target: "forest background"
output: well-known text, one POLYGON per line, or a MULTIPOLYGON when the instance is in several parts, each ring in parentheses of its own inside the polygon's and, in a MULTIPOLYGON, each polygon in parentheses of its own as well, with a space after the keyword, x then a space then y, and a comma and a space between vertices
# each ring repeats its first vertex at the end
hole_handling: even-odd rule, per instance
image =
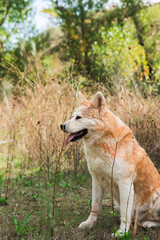
MULTIPOLYGON (((112 234, 119 226, 119 212, 111 208, 111 196, 107 192, 102 205, 103 210, 94 229, 82 231, 78 230, 79 223, 87 218, 90 210, 91 200, 91 178, 88 172, 83 150, 83 142, 79 141, 73 144, 64 145, 66 136, 60 131, 59 125, 71 116, 77 104, 77 92, 82 91, 90 100, 96 91, 102 91, 106 98, 107 106, 118 116, 131 127, 140 145, 144 147, 156 166, 160 171, 160 31, 160 4, 153 1, 131 0, 112 1, 102 0, 51 0, 45 1, 19 0, 0 0, 0 150, 0 200, 1 218, 0 239, 110 239, 112 234), (37 24, 40 30, 40 22, 35 23, 34 18, 41 2, 43 3, 42 15, 47 17, 48 27, 42 31, 37 31, 37 24)), ((143 229, 137 222, 123 239, 160 239, 160 233, 158 229, 143 229)))

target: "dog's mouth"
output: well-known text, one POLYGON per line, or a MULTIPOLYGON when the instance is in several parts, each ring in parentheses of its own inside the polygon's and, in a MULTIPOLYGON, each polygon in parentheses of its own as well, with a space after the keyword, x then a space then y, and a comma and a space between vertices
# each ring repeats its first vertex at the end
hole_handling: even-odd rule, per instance
POLYGON ((67 145, 70 141, 73 142, 74 142, 85 136, 88 132, 88 130, 86 129, 84 129, 75 133, 71 133, 67 138, 65 142, 67 145))

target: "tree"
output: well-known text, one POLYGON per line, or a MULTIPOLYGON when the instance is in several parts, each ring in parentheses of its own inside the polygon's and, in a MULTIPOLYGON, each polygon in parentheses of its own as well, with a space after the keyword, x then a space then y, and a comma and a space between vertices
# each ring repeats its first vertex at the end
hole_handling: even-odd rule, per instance
POLYGON ((104 44, 98 44, 96 41, 92 49, 92 55, 94 67, 94 74, 99 83, 103 83, 110 91, 112 94, 116 94, 117 89, 120 89, 122 85, 133 89, 138 86, 141 92, 145 92, 143 88, 145 84, 143 78, 148 79, 148 69, 145 52, 143 47, 139 45, 137 39, 134 39, 131 31, 130 30, 130 26, 126 24, 127 25, 121 26, 113 23, 111 27, 106 30, 103 26, 101 29, 101 36, 104 44))
POLYGON ((29 7, 32 0, 23 0, 19 1, 13 0, 0 0, 0 39, 1 53, 2 51, 3 45, 6 40, 10 37, 11 33, 15 32, 16 30, 16 25, 22 21, 26 20, 27 16, 31 9, 29 7), (11 23, 15 23, 14 24, 9 30, 7 28, 9 27, 11 23))
POLYGON ((1 74, 0 79, 1 77, 0 86, 0 91, 4 89, 3 85, 4 81, 4 75, 5 77, 6 82, 13 81, 12 78, 16 82, 15 78, 12 73, 8 72, 7 67, 7 62, 11 62, 13 65, 13 59, 16 60, 17 58, 17 51, 13 47, 11 42, 9 47, 9 43, 10 37, 17 33, 19 24, 26 20, 31 10, 30 5, 32 1, 33 0, 20 0, 22 1, 14 0, 0 0, 0 70, 1 74))
POLYGON ((145 45, 144 34, 145 33, 147 28, 148 28, 147 24, 143 23, 141 16, 140 16, 143 10, 144 9, 148 8, 148 6, 144 4, 143 0, 121 0, 121 6, 116 6, 114 11, 111 11, 110 14, 106 15, 106 20, 107 18, 108 23, 110 23, 114 20, 117 20, 118 24, 123 25, 125 21, 123 21, 127 18, 131 18, 132 19, 135 26, 137 38, 140 45, 143 46, 146 54, 146 58, 148 62, 149 72, 150 78, 153 77, 153 71, 152 64, 150 64, 151 59, 149 58, 148 54, 148 50, 145 45))
POLYGON ((107 0, 102 0, 98 1, 90 0, 63 0, 65 1, 57 0, 52 0, 54 10, 60 19, 61 19, 62 29, 67 39, 67 44, 69 52, 69 56, 73 58, 77 64, 78 68, 81 70, 84 66, 87 73, 90 73, 90 61, 89 52, 93 43, 99 38, 99 34, 100 28, 103 24, 103 19, 102 14, 105 8, 105 4, 109 1, 107 0))
POLYGON ((31 1, 32 0, 23 0, 19 1, 13 0, 6 1, 8 0, 0 0, 0 26, 2 26, 6 20, 10 22, 20 22, 21 18, 22 19, 24 20, 27 14, 28 9, 27 8, 29 5, 31 1))

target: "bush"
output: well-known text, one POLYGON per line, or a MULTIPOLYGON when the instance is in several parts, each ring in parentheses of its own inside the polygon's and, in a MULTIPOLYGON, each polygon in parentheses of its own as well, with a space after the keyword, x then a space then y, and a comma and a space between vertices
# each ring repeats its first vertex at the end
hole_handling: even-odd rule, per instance
POLYGON ((90 53, 93 54, 94 69, 93 71, 96 77, 97 81, 103 82, 107 88, 111 88, 111 91, 118 88, 122 85, 130 86, 131 88, 139 86, 141 90, 146 91, 146 82, 148 78, 149 73, 145 53, 143 47, 139 45, 137 40, 133 39, 132 33, 128 26, 121 27, 114 24, 113 23, 112 27, 107 30, 103 27, 101 29, 101 36, 103 44, 95 42, 90 53))

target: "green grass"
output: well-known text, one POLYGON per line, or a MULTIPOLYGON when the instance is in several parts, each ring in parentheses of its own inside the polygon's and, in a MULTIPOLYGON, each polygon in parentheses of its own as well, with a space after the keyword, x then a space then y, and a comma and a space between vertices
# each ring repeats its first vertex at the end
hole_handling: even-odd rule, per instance
MULTIPOLYGON (((7 240, 11 239, 13 240, 24 239, 33 240, 41 239, 50 240, 50 232, 53 225, 54 227, 54 235, 55 239, 69 240, 76 239, 74 240, 94 239, 96 240, 111 239, 111 235, 119 226, 119 212, 112 213, 111 206, 111 202, 107 193, 102 203, 102 209, 97 222, 94 228, 90 230, 88 229, 83 231, 78 229, 78 225, 88 217, 91 205, 91 177, 85 173, 80 174, 75 178, 72 173, 61 173, 58 177, 59 182, 57 188, 55 210, 55 219, 52 219, 52 193, 49 188, 44 177, 43 172, 37 172, 39 173, 32 176, 20 176, 15 179, 11 179, 9 187, 9 195, 17 186, 17 184, 22 184, 20 188, 8 199, 8 205, 0 206, 1 215, 0 222, 1 227, 0 230, 0 239, 7 240)), ((133 228, 131 228, 131 234, 122 239, 155 240, 159 239, 156 230, 144 230, 140 227, 136 236, 133 236, 132 232, 133 228)), ((50 175, 50 184, 53 185, 53 177, 50 175)))
POLYGON ((22 239, 24 239, 24 235, 26 235, 26 233, 30 230, 35 230, 35 228, 27 228, 27 226, 26 226, 31 217, 33 213, 32 211, 24 220, 21 224, 19 220, 18 222, 17 219, 16 215, 14 215, 13 220, 14 228, 15 226, 16 235, 22 237, 22 239))

